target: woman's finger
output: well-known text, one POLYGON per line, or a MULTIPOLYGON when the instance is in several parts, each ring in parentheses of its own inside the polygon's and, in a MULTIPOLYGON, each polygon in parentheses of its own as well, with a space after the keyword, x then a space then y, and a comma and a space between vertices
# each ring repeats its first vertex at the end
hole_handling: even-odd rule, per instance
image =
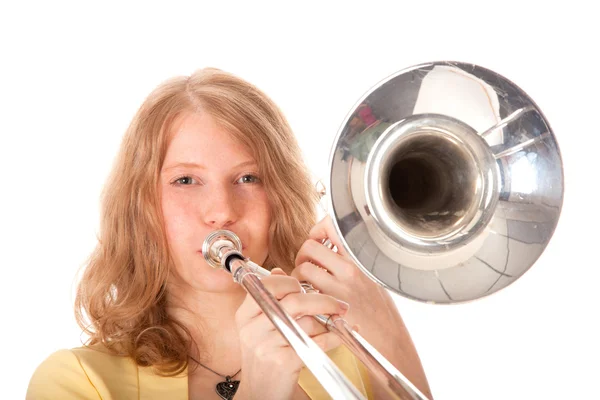
POLYGON ((274 268, 270 271, 271 275, 278 275, 287 276, 287 273, 280 268, 276 267, 278 268, 274 268))
MULTIPOLYGON (((302 291, 301 285, 297 279, 291 276, 281 275, 276 271, 274 274, 261 278, 261 280, 267 291, 271 293, 277 300, 281 300, 287 295, 291 293, 301 293, 302 291)), ((236 319, 239 318, 238 323, 243 325, 245 320, 247 321, 259 315, 263 312, 254 299, 249 293, 246 297, 236 312, 236 319)))
POLYGON ((341 339, 335 334, 331 332, 326 332, 312 337, 312 340, 325 352, 332 350, 340 346, 342 343, 341 339))
POLYGON ((329 239, 333 245, 337 248, 337 253, 343 256, 347 256, 348 255, 345 249, 333 224, 330 216, 328 215, 316 224, 311 230, 308 237, 320 243, 322 240, 329 239))
POLYGON ((318 242, 312 239, 309 239, 304 242, 297 254, 295 261, 295 265, 298 266, 306 262, 312 263, 324 268, 332 275, 339 278, 345 279, 354 275, 356 266, 345 257, 335 252, 318 242))
POLYGON ((325 314, 326 315, 336 314, 342 316, 348 312, 349 307, 348 303, 339 300, 331 296, 319 293, 305 293, 298 294, 294 293, 287 296, 283 299, 280 302, 285 310, 292 318, 296 319, 302 316, 309 315, 325 314))
MULTIPOLYGON (((327 315, 336 314, 342 316, 346 314, 349 308, 347 303, 338 300, 331 296, 317 293, 298 294, 293 292, 280 301, 281 306, 292 319, 297 320, 304 316, 309 316, 321 314, 327 315)), ((266 314, 261 313, 258 315, 249 319, 242 325, 243 335, 250 335, 253 337, 263 337, 266 333, 277 330, 266 314)))
POLYGON ((303 367, 303 363, 294 350, 289 344, 287 340, 279 331, 274 330, 265 333, 258 341, 255 337, 253 343, 246 343, 245 345, 254 355, 259 362, 272 366, 278 366, 285 369, 294 371, 299 370, 303 367))
POLYGON ((315 289, 322 290, 319 288, 328 288, 328 295, 336 292, 335 288, 340 285, 338 280, 326 270, 310 262, 304 262, 297 266, 292 272, 291 276, 301 282, 306 281, 311 283, 315 289))
POLYGON ((300 318, 296 320, 296 323, 303 329, 305 333, 311 337, 324 333, 328 331, 326 327, 322 323, 318 321, 312 316, 307 315, 300 318))
MULTIPOLYGON (((339 346, 342 342, 340 338, 334 333, 332 333, 327 330, 319 323, 310 317, 316 324, 321 325, 320 327, 315 327, 317 331, 309 335, 314 342, 324 351, 326 352, 339 346)), ((285 337, 278 331, 271 331, 264 334, 264 339, 260 345, 262 348, 257 349, 261 357, 267 356, 267 352, 276 351, 283 348, 291 347, 285 337)), ((301 325, 306 325, 309 320, 307 318, 301 325)))

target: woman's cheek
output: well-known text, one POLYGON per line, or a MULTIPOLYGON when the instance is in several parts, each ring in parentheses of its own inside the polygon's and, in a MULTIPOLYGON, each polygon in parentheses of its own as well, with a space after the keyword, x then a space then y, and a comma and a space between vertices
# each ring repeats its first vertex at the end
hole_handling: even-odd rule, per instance
POLYGON ((168 194, 164 196, 162 206, 163 212, 163 216, 166 226, 168 236, 170 240, 174 240, 181 239, 186 236, 187 227, 193 219, 192 210, 193 201, 186 196, 168 194))

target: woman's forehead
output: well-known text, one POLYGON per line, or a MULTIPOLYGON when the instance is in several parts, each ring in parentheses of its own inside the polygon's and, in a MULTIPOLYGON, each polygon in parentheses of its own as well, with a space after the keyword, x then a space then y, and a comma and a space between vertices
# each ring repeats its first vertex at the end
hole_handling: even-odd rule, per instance
POLYGON ((172 161, 181 162, 194 162, 203 159, 226 162, 228 157, 230 161, 240 161, 256 160, 251 150, 230 132, 222 127, 210 114, 204 112, 200 113, 192 113, 188 112, 178 118, 171 127, 170 138, 165 159, 165 163, 172 161), (230 160, 233 156, 238 160, 230 160))

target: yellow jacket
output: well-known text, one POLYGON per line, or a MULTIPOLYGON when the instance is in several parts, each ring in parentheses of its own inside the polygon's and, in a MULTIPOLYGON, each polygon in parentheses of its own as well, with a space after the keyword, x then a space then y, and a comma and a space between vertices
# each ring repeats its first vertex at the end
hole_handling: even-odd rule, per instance
MULTIPOLYGON (((26 400, 65 399, 97 399, 108 400, 127 399, 150 400, 171 400, 188 399, 188 383, 187 374, 177 377, 163 377, 153 374, 151 367, 138 367, 131 358, 113 355, 100 345, 61 350, 52 354, 38 366, 31 379, 26 396, 26 400)), ((373 399, 368 375, 364 365, 343 345, 342 345, 327 353, 346 376, 368 399, 373 399)), ((304 368, 301 372, 298 383, 311 399, 331 399, 308 369, 304 368)))

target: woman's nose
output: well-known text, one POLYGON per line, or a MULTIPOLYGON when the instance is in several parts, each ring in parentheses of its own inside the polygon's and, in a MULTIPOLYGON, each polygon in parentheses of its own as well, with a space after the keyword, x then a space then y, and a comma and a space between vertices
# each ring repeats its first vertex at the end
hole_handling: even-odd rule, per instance
POLYGON ((205 223, 206 224, 216 229, 220 229, 228 226, 234 223, 237 218, 235 199, 232 192, 226 188, 218 187, 220 188, 214 187, 211 190, 207 198, 201 201, 205 203, 205 210, 203 218, 205 223))

